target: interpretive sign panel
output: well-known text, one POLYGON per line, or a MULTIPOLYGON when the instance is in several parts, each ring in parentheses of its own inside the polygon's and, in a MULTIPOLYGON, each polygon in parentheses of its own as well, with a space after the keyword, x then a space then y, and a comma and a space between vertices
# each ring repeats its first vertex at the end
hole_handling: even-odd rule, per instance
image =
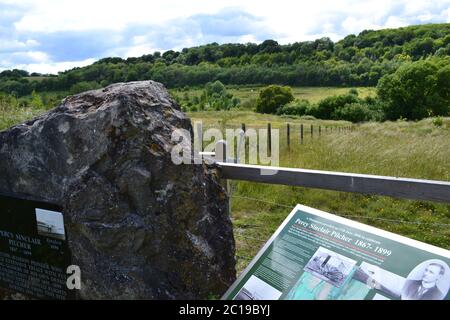
POLYGON ((375 300, 440 300, 449 299, 450 275, 450 251, 404 237, 305 206, 297 205, 287 218, 223 297, 223 299, 246 300, 375 300))
POLYGON ((71 292, 66 285, 67 277, 66 270, 70 263, 71 258, 64 226, 64 219, 61 208, 57 205, 10 196, 0 195, 0 287, 13 292, 19 292, 36 299, 68 299, 73 298, 71 292))

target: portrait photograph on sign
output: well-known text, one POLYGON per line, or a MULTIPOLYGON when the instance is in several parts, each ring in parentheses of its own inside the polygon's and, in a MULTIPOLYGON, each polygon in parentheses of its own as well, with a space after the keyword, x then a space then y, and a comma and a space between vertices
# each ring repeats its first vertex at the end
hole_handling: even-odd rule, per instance
POLYGON ((401 293, 401 298, 404 300, 440 300, 445 298, 450 286, 450 272, 448 264, 441 260, 433 259, 431 260, 425 261, 413 269, 406 279, 401 293))

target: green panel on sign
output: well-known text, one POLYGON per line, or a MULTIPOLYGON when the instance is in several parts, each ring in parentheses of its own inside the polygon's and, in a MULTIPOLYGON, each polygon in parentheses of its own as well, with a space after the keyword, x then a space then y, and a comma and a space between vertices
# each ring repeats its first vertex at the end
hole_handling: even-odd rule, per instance
POLYGON ((298 204, 225 295, 222 299, 247 300, 366 300, 440 300, 449 299, 450 275, 450 252, 446 250, 378 229, 298 204))

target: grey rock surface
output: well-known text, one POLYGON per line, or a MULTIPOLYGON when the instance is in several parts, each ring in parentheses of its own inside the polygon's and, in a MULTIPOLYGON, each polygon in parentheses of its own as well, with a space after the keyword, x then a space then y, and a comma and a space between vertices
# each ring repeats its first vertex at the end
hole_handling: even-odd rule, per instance
POLYGON ((105 88, 68 97, 56 108, 32 120, 0 133, 0 191, 11 192, 27 195, 62 205, 73 263, 80 266, 82 274, 81 299, 201 299, 221 296, 235 279, 235 247, 230 218, 228 214, 228 198, 218 180, 215 168, 207 165, 174 165, 169 152, 174 144, 171 140, 172 131, 180 127, 192 132, 191 123, 161 84, 151 81, 114 84, 105 88))

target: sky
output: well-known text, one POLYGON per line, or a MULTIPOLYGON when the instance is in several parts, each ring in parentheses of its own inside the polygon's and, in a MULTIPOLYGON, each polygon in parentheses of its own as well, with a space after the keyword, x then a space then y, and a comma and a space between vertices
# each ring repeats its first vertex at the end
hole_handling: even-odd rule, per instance
POLYGON ((136 57, 158 51, 175 50, 214 42, 221 43, 259 43, 267 39, 273 39, 282 44, 311 40, 326 36, 336 41, 350 34, 357 34, 366 29, 394 28, 416 24, 450 22, 450 0, 331 0, 297 1, 279 0, 275 1, 251 0, 170 0, 158 1, 128 0, 124 1, 102 0, 0 0, 0 70, 19 68, 30 72, 53 73, 90 64, 103 57, 136 57))

